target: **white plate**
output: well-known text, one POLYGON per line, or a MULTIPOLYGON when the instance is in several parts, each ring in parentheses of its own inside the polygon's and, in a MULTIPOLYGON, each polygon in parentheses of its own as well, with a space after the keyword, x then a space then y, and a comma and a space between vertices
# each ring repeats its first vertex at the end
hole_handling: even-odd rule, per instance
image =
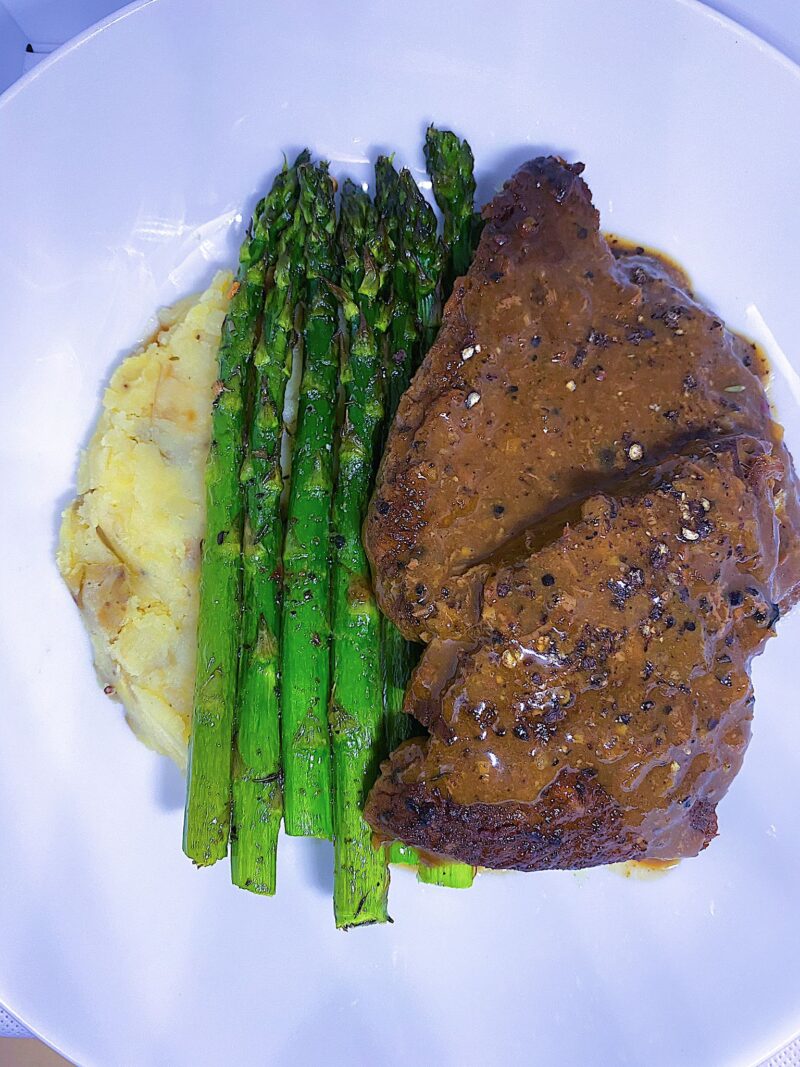
POLYGON ((401 161, 420 167, 422 130, 431 117, 466 134, 475 148, 483 196, 518 162, 546 147, 583 160, 605 227, 664 249, 688 266, 699 289, 729 321, 766 341, 776 366, 775 400, 800 458, 798 303, 800 73, 776 53, 704 8, 675 0, 370 2, 286 4, 160 0, 129 11, 38 68, 0 102, 0 275, 2 523, 0 802, 3 859, 0 892, 0 1000, 80 1065, 500 1063, 752 1065, 800 1028, 800 795, 797 663, 800 613, 785 621, 756 669, 756 731, 743 771, 720 810, 721 837, 699 858, 656 880, 625 879, 616 871, 483 876, 469 893, 419 886, 408 873, 395 874, 390 903, 395 925, 336 934, 330 905, 330 846, 283 842, 278 899, 267 902, 232 889, 225 864, 197 873, 180 852, 182 785, 166 763, 140 747, 94 683, 87 639, 52 562, 57 516, 73 485, 77 453, 97 412, 100 390, 119 355, 149 331, 154 309, 206 282, 218 266, 232 263, 246 213, 286 152, 305 143, 333 159, 335 173, 364 176, 379 147, 396 147, 401 161))

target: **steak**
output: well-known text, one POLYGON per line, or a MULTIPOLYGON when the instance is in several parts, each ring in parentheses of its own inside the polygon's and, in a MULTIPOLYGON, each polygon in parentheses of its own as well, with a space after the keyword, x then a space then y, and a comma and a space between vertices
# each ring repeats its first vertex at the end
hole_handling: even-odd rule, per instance
POLYGON ((716 834, 715 806, 739 769, 749 737, 753 698, 747 667, 773 632, 778 614, 776 584, 780 531, 774 508, 784 469, 762 442, 739 436, 719 443, 698 443, 683 454, 629 480, 614 497, 592 496, 556 539, 498 566, 480 568, 480 615, 457 639, 435 637, 424 653, 408 693, 405 710, 430 729, 431 736, 408 741, 390 756, 369 798, 365 817, 380 835, 475 865, 523 869, 574 868, 630 859, 670 859, 697 854, 716 834))
POLYGON ((486 225, 468 277, 459 280, 445 309, 441 332, 402 400, 389 438, 364 533, 382 611, 411 639, 457 636, 477 612, 477 567, 552 514, 639 468, 674 454, 688 441, 744 433, 772 443, 786 470, 787 494, 776 502, 783 525, 775 597, 786 608, 797 593, 800 515, 790 459, 774 432, 755 349, 692 297, 686 278, 658 258, 639 252, 616 255, 601 230, 580 165, 548 156, 524 165, 484 211, 486 225))
POLYGON ((528 870, 696 855, 716 835, 716 805, 739 769, 749 737, 753 698, 748 666, 800 592, 800 508, 792 461, 770 416, 758 352, 695 299, 683 273, 657 256, 604 237, 579 165, 548 156, 524 165, 484 210, 485 226, 473 264, 447 303, 439 336, 402 400, 387 445, 364 531, 380 606, 407 637, 428 643, 407 695, 405 710, 431 732, 393 751, 367 801, 366 818, 381 837, 472 864, 528 870))

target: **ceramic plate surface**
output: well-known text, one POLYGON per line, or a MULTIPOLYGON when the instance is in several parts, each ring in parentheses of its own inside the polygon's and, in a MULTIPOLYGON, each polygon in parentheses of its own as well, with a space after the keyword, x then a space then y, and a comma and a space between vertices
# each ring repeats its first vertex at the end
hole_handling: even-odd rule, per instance
POLYGON ((773 397, 795 455, 800 458, 798 306, 800 73, 777 53, 699 5, 671 0, 458 1, 352 0, 346 4, 155 0, 122 14, 46 61, 0 100, 0 458, 2 473, 0 644, 0 820, 0 1001, 82 1067, 239 1064, 474 1064, 754 1065, 800 1029, 800 779, 799 612, 787 619, 754 670, 757 699, 753 741, 742 772, 719 810, 721 835, 702 856, 657 879, 624 878, 618 871, 483 875, 468 893, 418 885, 408 871, 394 874, 390 925, 337 934, 332 924, 330 845, 282 842, 277 900, 261 900, 232 889, 226 863, 198 873, 181 854, 182 783, 169 765, 140 746, 95 684, 87 638, 53 562, 58 513, 72 492, 78 453, 93 423, 110 369, 153 326, 155 309, 206 284, 219 266, 233 265, 245 218, 282 158, 305 144, 332 160, 334 173, 364 179, 379 149, 391 148, 421 176, 423 127, 432 119, 459 130, 473 145, 484 200, 517 163, 546 149, 583 161, 605 228, 667 251, 688 268, 699 292, 731 323, 764 343, 774 363, 773 397))

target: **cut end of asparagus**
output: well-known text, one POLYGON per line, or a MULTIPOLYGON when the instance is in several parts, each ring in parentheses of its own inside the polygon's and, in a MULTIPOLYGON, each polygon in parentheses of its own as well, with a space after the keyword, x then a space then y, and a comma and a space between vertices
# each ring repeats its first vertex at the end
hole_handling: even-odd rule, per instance
POLYGON ((257 825, 243 824, 235 827, 231 834, 231 881, 238 887, 257 894, 271 896, 276 892, 277 846, 282 812, 281 791, 279 782, 240 781, 234 781, 234 810, 248 813, 249 817, 257 819, 257 825))
POLYGON ((334 916, 337 929, 351 929, 358 926, 372 925, 380 923, 391 922, 387 907, 388 891, 388 874, 383 878, 384 867, 381 863, 380 870, 382 877, 359 893, 334 893, 334 916))
POLYGON ((472 886, 475 875, 475 868, 465 864, 455 862, 432 865, 420 862, 417 874, 418 880, 422 883, 450 888, 468 888, 472 886))
MULTIPOLYGON (((192 827, 185 827, 183 839, 183 850, 186 856, 198 867, 210 866, 227 856, 228 832, 211 829, 211 832, 207 832, 202 829, 196 830, 192 827)), ((212 818, 210 822, 215 822, 212 818)))
MULTIPOLYGON (((222 769, 209 776, 201 776, 196 773, 189 781, 184 819, 183 840, 183 851, 198 866, 209 866, 227 856, 230 824, 230 773, 222 769)), ((219 743, 221 748, 229 744, 228 739, 225 735, 219 743)), ((191 775, 191 765, 192 759, 190 754, 189 774, 191 775)), ((217 744, 212 740, 211 745, 217 744)))

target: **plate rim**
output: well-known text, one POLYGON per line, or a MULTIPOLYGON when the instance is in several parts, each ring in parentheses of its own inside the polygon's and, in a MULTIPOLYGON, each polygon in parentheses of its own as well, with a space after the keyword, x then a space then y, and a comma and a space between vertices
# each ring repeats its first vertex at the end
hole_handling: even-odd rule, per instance
MULTIPOLYGON (((117 24, 139 14, 149 8, 168 4, 172 0, 131 0, 118 10, 91 25, 55 49, 31 69, 23 74, 0 94, 0 113, 20 94, 57 64, 117 24)), ((732 16, 718 10, 705 0, 658 0, 665 6, 680 6, 718 25, 727 33, 733 33, 744 38, 752 45, 783 67, 800 81, 800 61, 795 61, 778 46, 767 40, 757 32, 745 26, 732 16)), ((355 4, 362 3, 366 0, 351 0, 355 4)))
MULTIPOLYGON (((55 49, 32 68, 17 79, 0 94, 0 120, 19 95, 25 92, 41 78, 46 77, 50 71, 96 40, 104 39, 105 34, 115 26, 150 9, 168 8, 175 0, 131 0, 127 4, 94 23, 55 49)), ((742 40, 800 82, 800 60, 796 61, 777 45, 766 39, 758 32, 744 25, 733 16, 718 10, 705 0, 655 0, 663 9, 678 7, 707 20, 724 32, 742 40)), ((32 1036, 54 1051, 68 1059, 70 1055, 4 1000, 2 1005, 32 1036)), ((798 1018, 797 1027, 788 1038, 773 1046, 768 1055, 751 1067, 765 1067, 776 1056, 800 1039, 800 1005, 798 1005, 798 1018)), ((365 4, 369 0, 350 0, 353 5, 365 4)))

